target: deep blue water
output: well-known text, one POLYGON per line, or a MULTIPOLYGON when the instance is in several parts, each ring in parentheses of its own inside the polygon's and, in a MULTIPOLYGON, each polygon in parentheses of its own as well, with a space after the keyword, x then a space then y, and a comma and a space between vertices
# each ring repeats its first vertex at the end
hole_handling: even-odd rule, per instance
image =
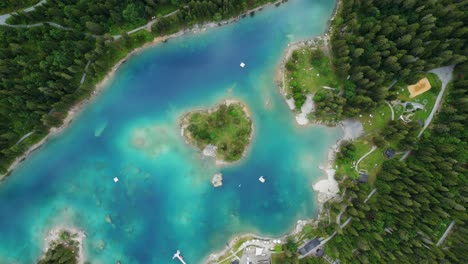
POLYGON ((66 130, 27 158, 0 187, 0 263, 32 263, 40 256, 43 239, 48 230, 59 224, 75 226, 86 231, 85 247, 88 258, 94 263, 114 263, 117 259, 125 263, 172 263, 171 256, 179 248, 188 263, 199 263, 212 251, 223 247, 228 240, 237 233, 250 232, 266 235, 281 235, 290 230, 298 218, 314 217, 316 213, 315 196, 311 184, 323 175, 317 167, 326 161, 327 150, 342 135, 340 129, 315 126, 298 127, 273 81, 274 72, 288 43, 318 35, 324 31, 336 1, 324 0, 291 0, 286 4, 266 9, 237 23, 195 34, 190 34, 147 49, 130 58, 117 72, 106 88, 75 120, 66 130), (201 159, 200 153, 183 142, 176 121, 185 112, 198 107, 210 107, 226 98, 235 98, 244 101, 252 111, 255 128, 255 137, 246 157, 238 164, 227 167, 216 167, 212 159, 201 159), (224 173, 224 186, 218 189, 210 187, 211 176, 216 172, 224 173), (266 184, 260 184, 257 178, 262 175, 266 178, 266 184), (248 65, 243 69, 238 66, 241 60, 248 65), (106 214, 111 216, 112 224, 106 222, 106 214), (112 181, 114 177, 121 179, 117 184, 112 181), (267 100, 271 101, 271 107, 264 105, 267 100))

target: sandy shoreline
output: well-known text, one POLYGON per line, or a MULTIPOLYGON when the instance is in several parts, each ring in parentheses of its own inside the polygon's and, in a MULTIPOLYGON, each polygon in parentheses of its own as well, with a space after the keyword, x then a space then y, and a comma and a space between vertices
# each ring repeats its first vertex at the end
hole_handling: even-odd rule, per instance
POLYGON ((84 251, 83 242, 86 236, 86 235, 83 231, 79 229, 74 227, 64 226, 56 226, 48 232, 44 240, 44 245, 42 251, 43 255, 42 258, 50 248, 52 243, 60 240, 60 235, 63 231, 67 231, 71 235, 71 239, 79 243, 79 249, 77 263, 80 264, 84 264, 86 259, 84 251))
POLYGON ((173 34, 157 37, 156 37, 150 42, 145 43, 144 45, 135 49, 130 52, 122 59, 115 64, 112 68, 98 84, 96 84, 95 88, 88 98, 78 102, 68 111, 66 117, 60 127, 54 127, 50 129, 47 135, 38 142, 31 146, 20 156, 16 158, 8 168, 5 174, 0 175, 0 182, 6 179, 17 167, 22 162, 33 152, 41 147, 52 137, 60 133, 69 126, 78 113, 79 114, 89 102, 93 101, 106 86, 107 82, 112 79, 118 68, 130 58, 142 50, 149 48, 162 42, 166 42, 167 40, 179 37, 189 33, 197 33, 206 31, 208 29, 226 25, 240 20, 250 13, 259 11, 265 8, 271 7, 283 1, 280 0, 273 3, 268 3, 245 12, 235 17, 218 22, 209 22, 195 25, 190 28, 185 28, 173 34))
MULTIPOLYGON (((229 162, 215 157, 215 164, 219 166, 231 166, 240 162, 246 157, 248 153, 252 143, 254 139, 255 131, 251 112, 247 105, 240 100, 236 99, 225 99, 220 103, 213 107, 206 109, 201 109, 199 108, 191 110, 182 115, 182 116, 179 120, 178 125, 180 128, 180 135, 184 140, 185 143, 198 149, 198 147, 193 143, 189 133, 185 133, 185 131, 188 126, 188 116, 192 114, 197 112, 210 114, 218 110, 221 105, 225 105, 228 106, 232 104, 237 104, 241 106, 246 116, 251 122, 251 132, 249 138, 249 142, 246 146, 243 153, 241 158, 236 161, 229 162)), ((210 155, 206 155, 202 149, 199 149, 203 157, 211 157, 210 155)))

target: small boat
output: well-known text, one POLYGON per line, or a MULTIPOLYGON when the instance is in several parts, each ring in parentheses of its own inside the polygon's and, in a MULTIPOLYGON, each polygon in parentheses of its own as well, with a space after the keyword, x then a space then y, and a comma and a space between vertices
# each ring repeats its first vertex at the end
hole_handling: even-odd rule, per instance
POLYGON ((265 183, 265 178, 262 176, 261 175, 259 179, 258 179, 261 183, 265 183))

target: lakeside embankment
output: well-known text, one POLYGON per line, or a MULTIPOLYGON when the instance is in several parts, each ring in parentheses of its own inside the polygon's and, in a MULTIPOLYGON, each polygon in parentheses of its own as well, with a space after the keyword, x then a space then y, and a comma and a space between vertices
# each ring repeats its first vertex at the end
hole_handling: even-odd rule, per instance
POLYGON ((61 126, 50 128, 47 134, 39 141, 30 146, 25 152, 14 160, 3 175, 0 175, 0 182, 6 179, 15 169, 23 161, 32 153, 42 147, 50 138, 59 134, 70 125, 77 115, 85 108, 87 104, 93 101, 107 85, 121 65, 133 56, 146 49, 167 41, 167 40, 180 37, 186 34, 192 33, 194 34, 204 32, 208 29, 223 26, 240 20, 250 13, 260 11, 266 8, 271 8, 284 2, 283 0, 279 0, 274 2, 265 4, 249 10, 237 16, 217 22, 209 22, 198 24, 182 29, 175 33, 156 37, 152 40, 143 44, 143 45, 132 50, 123 58, 116 63, 108 72, 101 81, 96 84, 95 87, 89 97, 82 100, 73 105, 68 111, 64 120, 63 121, 61 126))

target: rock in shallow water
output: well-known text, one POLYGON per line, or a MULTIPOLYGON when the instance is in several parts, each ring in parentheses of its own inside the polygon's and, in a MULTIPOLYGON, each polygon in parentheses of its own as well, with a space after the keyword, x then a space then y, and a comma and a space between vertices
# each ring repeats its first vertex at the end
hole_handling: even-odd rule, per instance
POLYGON ((221 173, 217 173, 213 175, 212 182, 213 187, 217 188, 218 187, 222 186, 223 185, 222 180, 223 182, 223 178, 221 173))

